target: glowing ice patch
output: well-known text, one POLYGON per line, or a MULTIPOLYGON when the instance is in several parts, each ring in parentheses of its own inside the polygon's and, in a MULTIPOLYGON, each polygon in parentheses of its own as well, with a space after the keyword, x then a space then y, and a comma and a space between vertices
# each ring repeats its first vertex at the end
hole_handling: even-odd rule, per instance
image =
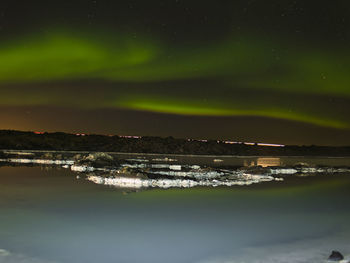
POLYGON ((3 257, 9 256, 11 253, 8 251, 4 249, 0 249, 0 258, 3 257))

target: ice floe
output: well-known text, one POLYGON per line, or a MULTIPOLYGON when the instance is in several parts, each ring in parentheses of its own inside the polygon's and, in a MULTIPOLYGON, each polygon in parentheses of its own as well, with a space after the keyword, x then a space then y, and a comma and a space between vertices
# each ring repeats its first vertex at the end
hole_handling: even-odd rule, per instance
POLYGON ((152 159, 152 161, 163 162, 177 162, 177 159, 174 159, 166 157, 164 158, 156 158, 152 159))
POLYGON ((59 160, 41 159, 33 159, 15 158, 9 158, 7 159, 0 159, 0 162, 18 163, 29 164, 37 164, 56 165, 73 165, 75 161, 71 160, 59 160))
MULTIPOLYGON (((209 163, 205 165, 182 163, 171 164, 177 159, 166 158, 155 158, 151 161, 143 156, 132 158, 122 159, 106 153, 97 152, 93 153, 75 153, 70 155, 64 155, 61 153, 49 153, 41 152, 40 155, 36 153, 33 157, 23 158, 23 154, 18 154, 17 159, 11 155, 6 158, 0 159, 0 162, 29 165, 49 165, 58 166, 69 169, 73 172, 78 174, 79 178, 86 178, 90 181, 99 184, 134 189, 155 187, 162 188, 180 187, 181 188, 199 186, 228 186, 249 185, 263 182, 276 181, 280 182, 289 176, 306 176, 322 174, 335 174, 350 173, 350 167, 330 167, 312 166, 304 163, 288 166, 261 166, 257 165, 240 167, 228 166, 218 167, 209 163)), ((272 158, 266 158, 270 163, 272 158)), ((222 159, 213 159, 217 161, 222 161, 222 159)))
POLYGON ((73 165, 69 168, 73 171, 78 172, 90 172, 95 170, 95 168, 90 166, 78 165, 73 165))
POLYGON ((120 188, 129 188, 133 189, 148 188, 165 188, 165 189, 174 187, 179 188, 186 188, 198 186, 210 186, 214 187, 221 186, 239 186, 250 185, 256 183, 272 181, 276 178, 269 176, 247 175, 247 176, 238 180, 202 180, 180 179, 176 178, 172 179, 152 179, 134 178, 117 176, 111 177, 107 177, 95 175, 88 175, 87 178, 88 180, 97 184, 119 187, 120 188))

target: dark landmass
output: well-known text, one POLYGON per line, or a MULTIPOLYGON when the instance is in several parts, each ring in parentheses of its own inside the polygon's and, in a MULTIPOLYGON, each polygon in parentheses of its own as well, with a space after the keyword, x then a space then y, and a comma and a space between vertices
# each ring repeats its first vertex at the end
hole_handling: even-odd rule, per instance
POLYGON ((90 135, 79 135, 60 132, 50 133, 41 133, 6 130, 0 130, 0 149, 23 150, 43 150, 66 151, 114 152, 137 153, 177 154, 200 155, 227 155, 250 156, 350 156, 350 146, 342 147, 320 146, 294 146, 274 147, 254 145, 247 145, 243 143, 235 144, 229 144, 222 141, 211 140, 205 141, 182 139, 178 139, 171 137, 164 138, 147 136, 138 138, 128 138, 120 136, 90 135))

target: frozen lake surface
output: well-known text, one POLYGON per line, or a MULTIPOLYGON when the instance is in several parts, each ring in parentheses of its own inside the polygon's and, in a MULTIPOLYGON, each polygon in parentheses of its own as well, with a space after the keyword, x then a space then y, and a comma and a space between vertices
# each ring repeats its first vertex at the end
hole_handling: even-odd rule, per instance
MULTIPOLYGON (((299 176, 292 175, 284 177, 284 181, 271 181, 247 186, 178 188, 164 189, 129 190, 96 184, 83 177, 77 178, 77 174, 69 169, 46 167, 18 167, 2 166, 0 172, 0 263, 25 262, 35 263, 48 262, 62 263, 109 262, 143 262, 234 263, 325 262, 331 250, 340 250, 347 259, 350 254, 350 173, 327 175, 322 174, 299 176)), ((299 162, 337 166, 350 165, 349 160, 340 158, 307 159, 279 158, 224 158, 194 159, 176 156, 168 156, 166 161, 162 156, 148 157, 147 163, 154 162, 158 164, 172 163, 172 165, 208 165, 208 159, 213 167, 223 167, 228 165, 247 166, 252 165, 271 166, 292 165, 299 162)))

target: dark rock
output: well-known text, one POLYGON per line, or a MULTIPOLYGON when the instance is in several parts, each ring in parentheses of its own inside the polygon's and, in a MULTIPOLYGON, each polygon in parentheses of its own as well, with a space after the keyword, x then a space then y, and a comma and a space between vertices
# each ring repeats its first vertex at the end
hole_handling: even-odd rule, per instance
POLYGON ((339 261, 344 259, 343 255, 338 251, 332 251, 331 255, 329 256, 328 260, 333 261, 339 261))
MULTIPOLYGON (((97 168, 113 167, 118 165, 118 162, 111 156, 105 153, 101 152, 96 152, 98 153, 91 153, 87 156, 81 158, 83 159, 76 161, 76 164, 83 165, 91 166, 97 168)), ((76 159, 79 157, 75 156, 75 160, 76 159)))
POLYGON ((48 152, 46 153, 44 153, 41 157, 41 159, 53 160, 54 158, 53 154, 48 152))

